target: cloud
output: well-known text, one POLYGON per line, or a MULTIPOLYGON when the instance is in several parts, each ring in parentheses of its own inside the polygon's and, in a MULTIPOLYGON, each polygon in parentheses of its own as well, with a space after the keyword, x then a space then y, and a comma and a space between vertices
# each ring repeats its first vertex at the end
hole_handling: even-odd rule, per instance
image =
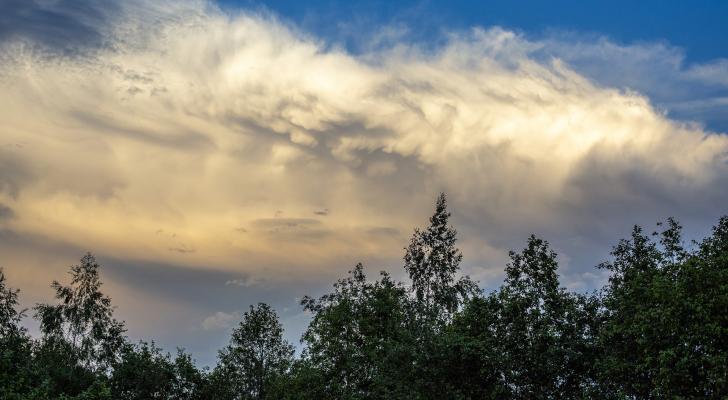
POLYGON ((535 57, 549 58, 556 57, 562 60, 579 73, 601 85, 639 92, 648 97, 657 108, 666 111, 670 117, 686 121, 699 121, 707 126, 710 130, 724 132, 728 131, 728 118, 723 110, 728 98, 728 59, 718 59, 696 64, 687 64, 684 49, 664 43, 639 43, 624 45, 618 45, 605 38, 583 38, 567 35, 558 37, 545 39, 537 43, 538 49, 533 52, 535 57))
POLYGON ((7 219, 13 218, 14 217, 14 213, 12 209, 0 203, 0 221, 7 219))
POLYGON ((214 314, 207 317, 202 321, 201 325, 204 330, 217 330, 221 329, 228 328, 234 324, 239 318, 240 320, 240 315, 236 313, 227 313, 219 311, 214 314))
POLYGON ((104 34, 97 29, 105 23, 110 22, 110 17, 119 12, 119 8, 114 1, 105 1, 91 2, 75 0, 60 0, 52 1, 30 0, 5 0, 3 4, 3 12, 0 18, 0 40, 30 41, 32 43, 41 45, 46 49, 61 53, 76 52, 79 48, 96 47, 102 46, 104 39, 104 34))
POLYGON ((243 277, 227 280, 225 283, 226 286, 234 286, 243 287, 247 288, 259 285, 263 282, 261 280, 251 276, 245 276, 243 277))
POLYGON ((180 246, 174 247, 170 247, 169 250, 175 252, 183 254, 192 253, 196 251, 193 247, 183 244, 178 245, 180 246))
POLYGON ((627 233, 632 223, 647 223, 674 214, 687 224, 703 224, 725 211, 723 201, 728 195, 728 138, 690 117, 706 116, 720 122, 717 111, 725 102, 725 60, 686 66, 678 49, 658 44, 620 46, 603 39, 544 38, 531 40, 502 28, 481 28, 451 34, 437 49, 400 41, 392 35, 363 54, 352 54, 269 17, 247 12, 231 16, 204 2, 156 2, 145 4, 132 2, 80 12, 76 2, 16 4, 0 38, 1 144, 24 143, 0 148, 0 202, 15 215, 3 222, 16 234, 57 240, 75 248, 89 248, 109 258, 221 272, 230 283, 249 275, 280 282, 327 282, 359 261, 397 269, 408 231, 425 223, 437 192, 447 191, 469 271, 492 284, 499 276, 507 249, 518 247, 532 231, 547 237, 567 259, 564 272, 568 279, 586 287, 600 278, 585 274, 605 255, 611 240, 627 233), (52 52, 61 46, 49 30, 52 25, 93 51, 52 52), (21 14, 37 22, 20 27, 21 14))
POLYGON ((253 221, 253 224, 261 229, 269 231, 308 229, 321 225, 321 221, 315 219, 305 218, 270 218, 268 219, 258 219, 253 221))
POLYGON ((366 229, 366 233, 372 235, 378 235, 396 237, 401 233, 398 229, 389 227, 372 227, 374 228, 370 228, 366 229))

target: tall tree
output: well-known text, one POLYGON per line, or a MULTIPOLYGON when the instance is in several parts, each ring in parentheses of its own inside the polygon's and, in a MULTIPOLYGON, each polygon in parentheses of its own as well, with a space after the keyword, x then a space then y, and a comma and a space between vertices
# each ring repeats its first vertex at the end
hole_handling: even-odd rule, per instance
POLYGON ((279 378, 286 373, 291 364, 294 351, 293 346, 283 339, 283 329, 275 312, 266 303, 260 303, 255 307, 251 305, 249 311, 245 312, 239 325, 233 332, 230 344, 224 349, 220 351, 218 365, 213 373, 213 384, 218 383, 219 387, 214 397, 224 399, 265 399, 272 398, 274 386, 279 378))
POLYGON ((456 237, 456 230, 449 225, 450 213, 447 209, 447 203, 445 194, 441 192, 436 201, 434 214, 430 218, 430 225, 424 230, 416 229, 406 250, 404 267, 412 282, 412 290, 418 302, 421 306, 423 315, 427 320, 436 320, 447 321, 458 308, 462 301, 476 291, 476 285, 467 277, 456 278, 462 258, 462 253, 455 247, 456 237))
POLYGON ((35 307, 36 317, 41 323, 40 327, 46 341, 54 343, 62 342, 70 346, 78 358, 78 362, 84 367, 97 371, 105 372, 110 368, 112 363, 118 359, 122 347, 125 343, 125 331, 124 324, 113 317, 113 309, 110 298, 100 291, 102 284, 99 271, 100 267, 92 254, 88 253, 80 259, 80 264, 70 267, 71 283, 66 287, 55 280, 51 286, 56 292, 55 296, 59 303, 54 305, 46 304, 39 304, 35 307))
POLYGON ((38 304, 35 308, 36 312, 35 316, 40 322, 40 328, 43 335, 37 354, 38 362, 48 376, 52 394, 59 396, 63 395, 74 396, 89 391, 95 396, 99 396, 108 391, 103 385, 114 364, 119 360, 123 346, 126 342, 124 324, 114 319, 111 299, 103 294, 100 290, 102 284, 99 274, 100 266, 89 252, 82 258, 80 264, 70 267, 71 282, 67 287, 54 280, 51 286, 56 292, 57 304, 38 304))

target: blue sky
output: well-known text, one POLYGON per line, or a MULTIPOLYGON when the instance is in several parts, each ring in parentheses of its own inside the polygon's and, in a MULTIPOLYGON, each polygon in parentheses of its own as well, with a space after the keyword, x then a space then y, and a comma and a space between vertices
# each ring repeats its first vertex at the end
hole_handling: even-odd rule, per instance
POLYGON ((0 252, 10 285, 20 289, 23 306, 51 300, 50 280, 65 280, 67 267, 91 250, 102 263, 105 286, 133 339, 153 339, 168 349, 183 345, 203 364, 211 365, 242 310, 259 301, 269 302, 280 313, 289 340, 297 343, 308 319, 298 303, 303 295, 320 295, 359 261, 371 276, 383 269, 402 279, 401 257, 414 227, 425 225, 438 192, 446 191, 464 255, 463 270, 487 289, 499 286, 509 250, 521 248, 532 232, 550 241, 560 258, 562 284, 574 290, 591 290, 603 284, 606 275, 594 268, 636 223, 652 228, 655 222, 674 215, 683 223, 690 238, 699 238, 728 208, 728 53, 727 2, 407 2, 240 2, 210 3, 200 0, 0 0, 0 252))
POLYGON ((441 1, 334 1, 330 0, 302 1, 279 1, 221 0, 220 4, 232 10, 242 8, 253 9, 266 8, 317 35, 335 42, 340 42, 343 34, 347 45, 356 50, 356 36, 343 26, 356 26, 362 35, 385 25, 403 25, 410 29, 413 40, 426 41, 439 40, 442 30, 462 30, 477 26, 500 26, 536 36, 556 32, 566 32, 587 35, 605 35, 617 43, 648 42, 666 42, 684 49, 688 62, 700 62, 728 56, 728 30, 725 25, 728 18, 728 2, 717 0, 697 0, 693 1, 659 0, 629 1, 625 0, 601 1, 558 0, 552 1, 465 1, 461 0, 441 1))

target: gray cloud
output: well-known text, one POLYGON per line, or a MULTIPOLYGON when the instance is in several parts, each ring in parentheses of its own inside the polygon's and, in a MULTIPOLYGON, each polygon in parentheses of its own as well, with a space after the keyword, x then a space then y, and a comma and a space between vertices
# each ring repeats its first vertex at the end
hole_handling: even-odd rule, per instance
POLYGON ((101 26, 112 23, 114 17, 120 10, 118 3, 113 1, 61 0, 44 1, 40 0, 5 0, 2 7, 3 11, 0 15, 0 41, 23 40, 42 47, 44 51, 49 51, 67 55, 71 55, 90 48, 99 48, 105 44, 105 33, 99 30, 101 26))
POLYGON ((161 345, 173 350, 176 346, 185 346, 204 366, 214 363, 216 351, 229 340, 229 328, 241 318, 240 312, 231 310, 244 310, 250 305, 262 301, 270 304, 279 311, 287 329, 286 338, 293 343, 297 343, 308 319, 299 317, 300 307, 294 297, 320 293, 328 286, 328 282, 299 281, 285 284, 269 281, 262 285, 259 278, 237 271, 224 271, 212 269, 208 266, 182 266, 171 264, 150 263, 140 260, 127 260, 102 256, 97 257, 103 266, 102 278, 110 285, 113 303, 118 306, 117 315, 130 325, 130 333, 133 338, 147 338, 151 335, 161 345), (130 289, 146 305, 140 309, 129 297, 130 289), (127 292, 124 296, 118 295, 127 292))
POLYGON ((232 326, 237 320, 241 319, 240 313, 228 313, 219 311, 207 317, 202 321, 201 325, 204 330, 212 330, 228 328, 232 326))
POLYGON ((25 162, 23 162, 21 157, 17 153, 7 150, 0 149, 0 192, 3 192, 14 198, 17 196, 21 188, 32 181, 34 177, 31 167, 25 162))
POLYGON ((392 237, 396 237, 402 233, 396 228, 388 227, 374 227, 372 228, 367 228, 366 233, 371 235, 378 236, 392 237))
POLYGON ((228 280, 225 283, 226 287, 231 285, 241 287, 249 287, 261 284, 261 281, 250 276, 249 276, 228 280))
POLYGON ((106 134, 114 135, 154 145, 180 149, 194 149, 200 151, 207 151, 212 147, 212 143, 208 137, 201 133, 191 131, 183 126, 172 126, 167 129, 160 131, 145 131, 149 127, 136 126, 128 121, 115 121, 112 115, 96 115, 88 113, 87 110, 71 112, 71 116, 76 119, 88 129, 102 131, 106 134))
POLYGON ((8 219, 13 218, 15 215, 12 209, 0 203, 0 221, 8 219))

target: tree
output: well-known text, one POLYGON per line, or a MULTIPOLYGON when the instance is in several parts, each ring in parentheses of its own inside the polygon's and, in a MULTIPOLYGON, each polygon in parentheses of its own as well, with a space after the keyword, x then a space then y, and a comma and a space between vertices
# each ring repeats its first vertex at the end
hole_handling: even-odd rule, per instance
POLYGON ((92 254, 88 253, 81 259, 81 263, 70 267, 71 282, 70 286, 64 286, 55 280, 51 286, 55 291, 59 304, 54 305, 40 304, 36 306, 36 316, 41 322, 41 330, 47 342, 56 343, 61 342, 70 346, 83 367, 96 371, 106 372, 117 359, 125 342, 124 331, 124 324, 113 318, 113 309, 110 298, 100 292, 101 283, 99 271, 100 267, 92 254))
POLYGON ((81 263, 70 268, 71 282, 69 286, 64 286, 55 280, 51 286, 55 291, 58 304, 38 304, 35 308, 36 312, 35 316, 40 322, 40 327, 43 337, 37 352, 38 361, 48 375, 53 395, 80 395, 89 388, 99 393, 105 393, 106 389, 100 389, 98 385, 106 378, 117 361, 126 342, 124 324, 113 318, 113 309, 110 298, 100 292, 101 282, 99 274, 100 266, 89 252, 81 259, 81 263))
POLYGON ((239 325, 233 332, 230 344, 219 353, 219 363, 212 375, 212 384, 218 383, 220 386, 215 394, 216 398, 227 399, 264 399, 271 398, 271 392, 277 380, 286 373, 291 364, 294 351, 292 346, 283 339, 283 330, 275 312, 266 303, 259 303, 256 307, 250 306, 249 311, 245 312, 239 325))
POLYGON ((203 394, 204 389, 208 383, 206 378, 205 371, 197 368, 191 355, 182 349, 178 349, 177 354, 173 362, 173 367, 175 378, 172 383, 171 398, 177 400, 200 400, 204 399, 203 394))
POLYGON ((127 344, 123 349, 120 361, 115 364, 109 382, 109 387, 114 398, 120 400, 172 399, 177 400, 188 400, 200 398, 200 389, 203 382, 202 374, 194 365, 190 356, 180 349, 173 361, 169 353, 164 353, 153 343, 141 342, 135 345, 127 344))
POLYGON ((488 296, 476 296, 467 301, 461 311, 456 314, 451 324, 444 330, 435 343, 432 360, 437 369, 432 387, 440 398, 469 399, 502 399, 511 397, 502 373, 508 362, 504 357, 502 344, 497 332, 499 328, 502 308, 497 295, 488 296))
POLYGON ((412 289, 426 320, 448 321, 450 316, 457 310, 463 299, 467 298, 476 291, 477 287, 468 277, 456 279, 462 257, 461 252, 455 247, 456 237, 456 231, 449 224, 450 212, 447 211, 447 205, 445 193, 441 193, 436 200, 435 212, 430 219, 430 225, 424 230, 415 229, 413 236, 404 256, 405 268, 412 282, 412 289))
POLYGON ((136 345, 128 344, 123 348, 119 362, 115 364, 110 379, 109 386, 115 398, 120 400, 165 399, 171 398, 172 384, 175 377, 173 366, 168 354, 163 354, 160 349, 152 343, 141 342, 136 345))
POLYGON ((595 297, 570 294, 560 287, 557 272, 558 265, 556 253, 551 250, 547 242, 531 236, 525 249, 519 253, 510 251, 511 262, 507 265, 504 285, 497 291, 485 297, 476 297, 469 301, 445 332, 438 353, 442 356, 443 373, 438 386, 447 387, 447 393, 459 393, 464 398, 573 399, 593 396, 594 380, 591 364, 595 354, 595 334, 598 303, 595 297))
POLYGON ((24 316, 25 310, 18 310, 18 296, 19 290, 7 287, 5 274, 0 267, 0 338, 4 338, 16 335, 21 335, 25 334, 25 329, 20 326, 20 322, 24 316))
POLYGON ((347 278, 339 280, 334 286, 334 291, 317 299, 306 297, 302 300, 303 309, 314 315, 302 339, 307 345, 304 353, 308 366, 321 374, 326 385, 321 391, 329 398, 352 399, 376 397, 381 398, 411 398, 411 387, 405 386, 403 377, 411 373, 413 347, 407 326, 408 301, 405 288, 391 279, 388 274, 382 272, 379 281, 367 282, 362 265, 358 263, 347 278))
POLYGON ((604 323, 600 335, 603 356, 598 360, 603 390, 611 395, 645 398, 724 398, 728 393, 728 311, 728 218, 723 217, 708 238, 699 243, 697 251, 689 252, 682 247, 681 226, 670 218, 666 230, 652 235, 660 237, 657 242, 643 233, 641 227, 635 227, 629 240, 621 240, 612 251, 613 259, 601 266, 611 272, 608 285, 604 290, 604 323))
POLYGON ((557 271, 558 267, 557 256, 547 242, 532 235, 522 253, 510 252, 511 262, 507 265, 505 284, 496 295, 500 304, 500 318, 497 324, 496 334, 501 344, 500 349, 507 361, 502 367, 504 382, 515 398, 582 398, 589 395, 593 382, 590 358, 594 355, 595 329, 595 318, 598 306, 597 298, 569 293, 560 286, 557 271))
POLYGON ((32 342, 25 329, 20 324, 24 314, 24 310, 18 308, 18 296, 19 290, 7 287, 6 278, 2 269, 0 269, 0 399, 40 399, 47 396, 41 382, 42 380, 38 372, 32 355, 32 342))

